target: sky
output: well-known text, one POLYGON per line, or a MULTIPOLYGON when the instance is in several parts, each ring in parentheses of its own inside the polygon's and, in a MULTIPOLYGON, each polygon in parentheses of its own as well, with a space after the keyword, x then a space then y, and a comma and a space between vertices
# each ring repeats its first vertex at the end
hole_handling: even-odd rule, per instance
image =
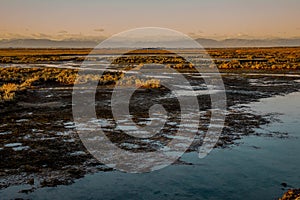
POLYGON ((146 1, 140 0, 110 0, 106 1, 98 0, 0 0, 0 39, 25 38, 41 38, 61 40, 66 39, 96 39, 108 37, 114 34, 134 28, 154 26, 173 29, 189 35, 195 38, 199 37, 216 39, 237 38, 287 38, 300 37, 300 0, 201 0, 150 0, 146 1))

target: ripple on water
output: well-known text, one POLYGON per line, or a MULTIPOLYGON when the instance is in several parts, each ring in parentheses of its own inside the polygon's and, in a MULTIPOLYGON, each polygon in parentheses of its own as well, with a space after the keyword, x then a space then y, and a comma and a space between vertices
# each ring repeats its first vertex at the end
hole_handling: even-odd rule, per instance
POLYGON ((129 143, 123 143, 119 146, 124 147, 130 149, 136 149, 140 148, 140 145, 129 143))
POLYGON ((3 132, 0 132, 0 135, 5 135, 12 134, 12 131, 7 131, 3 132))
POLYGON ((18 123, 20 123, 29 121, 29 119, 20 119, 15 121, 18 123))
POLYGON ((69 131, 65 131, 63 132, 57 132, 56 135, 59 136, 69 136, 71 133, 69 131))
POLYGON ((9 144, 5 144, 4 147, 13 147, 22 146, 22 143, 7 143, 9 144))
POLYGON ((62 141, 65 141, 63 142, 72 143, 76 141, 73 139, 67 139, 62 141))
POLYGON ((21 151, 30 149, 30 147, 28 146, 20 146, 16 147, 11 148, 15 151, 21 151))
POLYGON ((87 154, 83 151, 76 151, 69 154, 71 156, 78 156, 87 154))
POLYGON ((75 123, 73 122, 66 122, 65 124, 64 122, 64 127, 68 129, 71 129, 76 128, 75 123))
POLYGON ((22 146, 22 143, 7 143, 9 144, 5 144, 4 147, 12 148, 14 151, 18 151, 27 150, 31 147, 27 146, 22 146))

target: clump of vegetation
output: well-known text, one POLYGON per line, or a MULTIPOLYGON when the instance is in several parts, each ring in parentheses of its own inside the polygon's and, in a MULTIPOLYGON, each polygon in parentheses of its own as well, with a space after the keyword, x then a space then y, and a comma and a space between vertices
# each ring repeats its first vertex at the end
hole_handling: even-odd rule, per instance
POLYGON ((119 86, 126 86, 126 87, 130 86, 134 86, 140 88, 159 88, 161 87, 160 80, 151 78, 149 79, 142 79, 138 78, 135 76, 129 76, 127 77, 121 77, 123 78, 119 80, 115 83, 119 86))
POLYGON ((161 87, 160 80, 156 79, 143 80, 137 79, 135 80, 135 84, 137 87, 146 88, 159 88, 161 87))
POLYGON ((121 68, 125 70, 130 70, 134 68, 136 69, 141 67, 146 64, 158 64, 165 65, 166 68, 183 69, 195 69, 194 65, 189 62, 184 58, 183 57, 171 52, 165 50, 157 49, 143 49, 139 50, 135 50, 125 54, 117 58, 111 58, 111 63, 119 68, 121 68))
MULTIPOLYGON (((124 54, 117 58, 111 58, 112 66, 121 71, 117 72, 107 72, 100 76, 92 73, 87 73, 78 77, 78 69, 72 69, 48 68, 36 67, 26 68, 10 67, 0 68, 0 101, 8 101, 13 99, 18 92, 23 91, 30 88, 43 86, 54 83, 67 86, 71 86, 75 84, 82 84, 91 81, 98 81, 100 85, 109 85, 134 86, 144 88, 161 88, 160 81, 156 79, 142 79, 135 76, 124 77, 123 70, 139 70, 147 64, 162 64, 167 68, 173 68, 179 70, 194 70, 195 66, 182 57, 170 52, 159 49, 142 49, 124 54)), ((234 70, 238 69, 257 70, 300 70, 300 48, 292 47, 290 48, 246 48, 214 49, 207 49, 208 53, 212 58, 216 66, 220 69, 227 69, 234 70)), ((78 62, 79 65, 85 58, 83 55, 87 55, 90 51, 89 49, 66 50, 56 49, 44 49, 40 50, 34 49, 18 49, 6 50, 0 49, 0 63, 58 63, 64 61, 78 62)), ((199 66, 210 68, 214 67, 210 62, 206 63, 202 62, 199 66)), ((107 52, 111 50, 104 50, 104 52, 98 52, 99 54, 112 53, 120 54, 117 49, 116 52, 107 52)), ((189 52, 193 53, 195 50, 182 50, 189 52)), ((88 59, 99 59, 92 57, 88 59)), ((155 71, 155 67, 150 69, 155 71)))
POLYGON ((16 84, 12 83, 6 83, 8 84, 3 84, 0 88, 0 92, 3 94, 0 94, 0 101, 8 101, 13 99, 15 95, 15 93, 18 89, 20 87, 16 84))
POLYGON ((30 88, 34 82, 38 81, 40 78, 40 77, 35 75, 35 76, 32 77, 26 80, 18 86, 20 87, 18 88, 23 89, 30 88))
POLYGON ((280 200, 300 200, 300 189, 290 189, 282 196, 283 197, 278 199, 280 200))
POLYGON ((69 70, 63 70, 58 74, 54 77, 54 79, 55 81, 60 83, 64 85, 71 85, 75 83, 77 75, 76 77, 76 75, 73 71, 69 70))
POLYGON ((10 67, 6 68, 0 68, 0 79, 3 84, 0 88, 0 101, 8 101, 13 100, 17 92, 20 92, 30 88, 43 86, 48 83, 50 84, 57 83, 61 85, 68 86, 72 86, 75 84, 82 84, 86 83, 90 81, 98 81, 100 85, 113 85, 117 84, 125 86, 131 86, 135 85, 142 88, 159 88, 160 84, 159 80, 153 79, 147 79, 143 80, 138 78, 134 76, 129 77, 124 77, 124 73, 120 72, 106 72, 100 76, 100 75, 92 73, 86 73, 78 76, 78 70, 76 69, 45 68, 26 68, 10 67), (118 80, 123 79, 120 81, 118 80))
POLYGON ((285 48, 242 48, 236 49, 238 48, 222 49, 212 49, 208 50, 209 55, 210 55, 219 69, 236 69, 259 70, 300 70, 300 48, 296 47, 287 47, 285 48))

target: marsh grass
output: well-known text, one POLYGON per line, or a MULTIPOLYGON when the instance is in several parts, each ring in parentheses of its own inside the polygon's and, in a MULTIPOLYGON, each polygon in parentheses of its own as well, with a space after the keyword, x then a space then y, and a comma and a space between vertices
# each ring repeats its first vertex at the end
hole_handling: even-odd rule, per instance
POLYGON ((15 98, 16 94, 31 88, 42 87, 46 84, 50 84, 57 83, 61 85, 68 86, 72 86, 75 84, 82 84, 86 83, 90 81, 98 81, 99 85, 116 85, 116 84, 124 86, 135 86, 143 88, 160 88, 160 81, 155 79, 140 79, 135 76, 125 77, 122 72, 106 72, 102 75, 92 74, 94 73, 89 73, 78 76, 78 70, 76 69, 43 68, 25 68, 9 67, 7 68, 0 68, 0 79, 3 84, 0 87, 0 101, 10 101, 15 98), (120 81, 118 80, 123 79, 120 81))
MULTIPOLYGON (((100 85, 106 85, 133 86, 143 88, 161 88, 160 81, 152 78, 144 79, 134 76, 126 76, 121 72, 107 72, 100 76, 92 73, 85 74, 78 77, 78 69, 46 68, 34 67, 28 68, 6 67, 0 69, 0 101, 10 101, 14 99, 16 94, 31 88, 38 87, 43 87, 47 84, 52 84, 54 83, 67 86, 71 86, 75 84, 82 84, 91 81, 98 81, 100 85)), ((300 48, 294 47, 289 48, 240 48, 218 49, 208 49, 206 50, 214 62, 217 68, 221 70, 237 70, 241 69, 247 71, 259 70, 272 71, 295 71, 300 69, 300 48)), ((71 61, 80 64, 84 59, 84 55, 90 54, 90 49, 0 49, 0 63, 58 63, 64 61, 71 61)), ((167 68, 173 68, 179 71, 190 70, 194 70, 195 66, 187 61, 183 58, 171 52, 154 49, 156 50, 141 49, 143 50, 134 51, 112 60, 112 64, 119 66, 115 69, 128 70, 139 70, 143 68, 145 64, 162 64, 167 68), (155 55, 146 55, 150 53, 155 55)), ((118 50, 99 50, 98 54, 103 54, 121 53, 118 50)), ((183 50, 187 53, 195 53, 195 50, 183 50)), ((208 65, 209 68, 214 66, 208 65)))
POLYGON ((12 83, 6 83, 8 84, 3 84, 0 88, 1 95, 0 96, 0 100, 4 101, 8 101, 12 100, 15 96, 15 92, 18 90, 19 86, 19 85, 12 83))
POLYGON ((116 85, 121 86, 129 87, 146 88, 150 88, 154 89, 155 88, 159 88, 161 87, 160 80, 158 79, 148 78, 150 79, 144 79, 138 78, 135 76, 130 76, 128 77, 124 77, 116 82, 116 85))

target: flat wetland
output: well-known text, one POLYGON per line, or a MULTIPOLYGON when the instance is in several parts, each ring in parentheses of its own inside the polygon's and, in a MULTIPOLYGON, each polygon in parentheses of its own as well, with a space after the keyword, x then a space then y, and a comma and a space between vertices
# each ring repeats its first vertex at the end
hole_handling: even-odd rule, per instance
MULTIPOLYGON (((96 177, 103 173, 113 179, 116 171, 99 162, 86 150, 77 133, 72 113, 72 91, 80 89, 81 84, 91 81, 99 81, 95 96, 95 108, 98 119, 111 141, 124 150, 136 152, 145 151, 154 151, 168 143, 180 125, 180 106, 171 91, 161 85, 160 79, 167 79, 171 77, 167 73, 145 78, 139 78, 134 73, 127 76, 125 72, 133 69, 137 71, 147 64, 163 64, 182 73, 192 86, 197 95, 200 109, 200 124, 194 141, 187 151, 185 156, 173 163, 169 172, 161 171, 167 176, 171 176, 170 172, 186 167, 193 166, 200 169, 205 167, 189 158, 201 145, 209 124, 211 113, 210 94, 202 76, 212 77, 211 69, 217 67, 221 75, 225 87, 227 108, 224 128, 211 156, 215 155, 214 151, 223 151, 227 152, 243 144, 245 138, 270 138, 276 140, 293 140, 296 136, 281 130, 259 131, 264 127, 279 123, 281 113, 277 111, 255 112, 249 106, 264 99, 293 94, 300 90, 300 48, 295 47, 285 48, 244 48, 210 49, 206 50, 214 64, 205 62, 206 67, 201 74, 194 70, 194 66, 178 55, 169 54, 161 50, 142 50, 123 55, 124 49, 120 50, 108 49, 95 51, 88 57, 89 61, 104 64, 108 62, 113 64, 99 76, 87 73, 85 77, 81 80, 76 79, 82 63, 92 49, 0 49, 0 185, 0 194, 7 198, 31 198, 44 188, 52 188, 57 186, 66 185, 70 186, 92 176, 96 177), (130 102, 130 117, 138 124, 146 124, 150 117, 147 112, 153 104, 162 104, 168 113, 168 119, 161 131, 153 137, 146 139, 138 139, 128 136, 117 129, 111 110, 110 102, 113 90, 118 85, 125 90, 129 87, 138 87, 130 102), (121 58, 114 57, 121 54, 121 58), (125 77, 124 81, 118 81, 125 77)), ((209 57, 200 50, 187 49, 179 52, 192 59, 200 59, 205 60, 209 57)), ((293 186, 286 186, 283 179, 273 184, 285 186, 283 190, 273 191, 277 198, 287 189, 293 186)), ((187 96, 191 95, 181 86, 177 85, 177 92, 187 96)), ((184 199, 173 192, 170 188, 169 197, 176 199, 184 199)), ((163 194, 154 192, 152 198, 164 198, 163 194)), ((259 151, 258 145, 253 144, 254 150, 259 151)), ((132 181, 130 177, 123 177, 124 180, 132 181)), ((260 199, 271 199, 270 195, 265 198, 260 199)), ((292 187, 300 187, 299 183, 292 187)), ((219 162, 227 163, 226 159, 219 162)), ((188 194, 188 189, 182 193, 188 194)), ((218 86, 214 89, 218 92, 218 86)))

